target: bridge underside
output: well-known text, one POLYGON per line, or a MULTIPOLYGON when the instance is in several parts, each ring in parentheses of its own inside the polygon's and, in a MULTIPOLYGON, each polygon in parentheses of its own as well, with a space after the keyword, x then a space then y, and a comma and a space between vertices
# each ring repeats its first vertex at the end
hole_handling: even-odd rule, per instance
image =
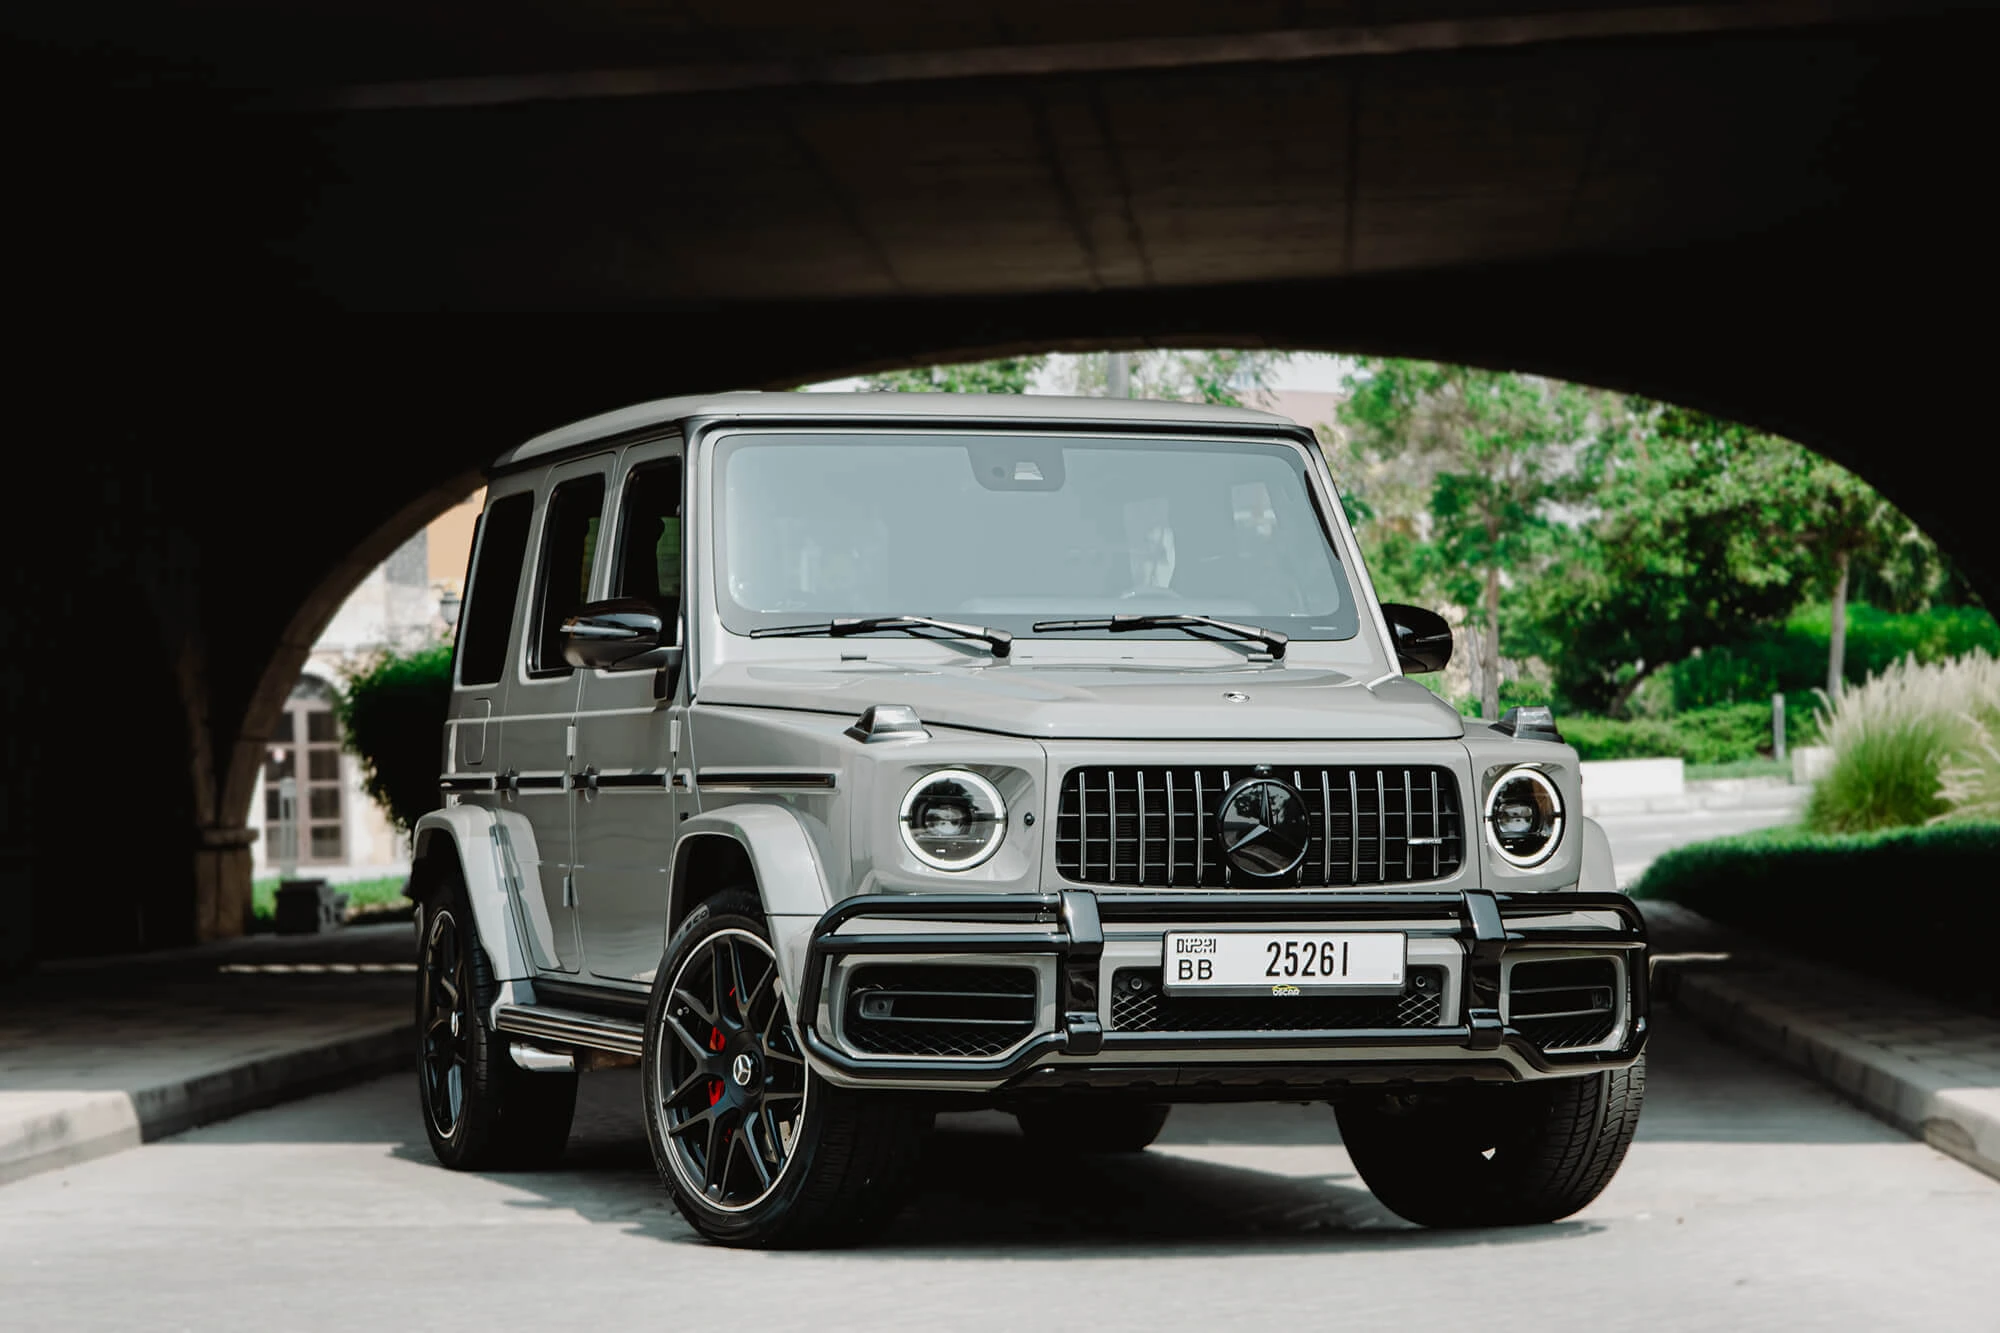
POLYGON ((5 529, 0 691, 8 773, 0 793, 0 957, 157 946, 240 929, 249 865, 241 827, 262 746, 308 647, 354 580, 475 479, 480 462, 537 430, 609 406, 684 390, 787 385, 850 371, 1031 348, 1243 344, 1392 352, 1531 369, 1694 404, 1794 436, 1857 469, 1923 523, 1985 591, 2000 590, 1977 487, 1976 335, 1990 290, 1988 246, 1960 184, 1988 150, 1975 68, 1994 32, 1984 13, 1910 4, 1575 5, 1547 13, 1440 0, 1386 24, 1356 4, 1071 6, 837 6, 679 6, 667 17, 607 4, 566 12, 560 32, 469 35, 446 11, 290 7, 279 20, 186 5, 169 25, 115 3, 11 20, 4 96, 24 136, 12 217, 17 337, 34 348, 14 376, 16 513, 5 529), (633 310, 624 320, 336 321, 339 309, 633 310))

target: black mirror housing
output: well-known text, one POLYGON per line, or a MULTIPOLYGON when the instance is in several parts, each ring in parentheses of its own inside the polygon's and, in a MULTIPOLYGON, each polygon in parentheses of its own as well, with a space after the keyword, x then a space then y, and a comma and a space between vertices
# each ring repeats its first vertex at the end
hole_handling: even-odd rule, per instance
POLYGON ((1390 630, 1400 670, 1411 674, 1444 671, 1452 655, 1453 643, 1451 627, 1443 617, 1432 611, 1404 604, 1382 603, 1381 610, 1390 630))
POLYGON ((681 649, 661 642, 668 629, 658 609, 644 599, 622 598, 587 604, 561 624, 563 660, 575 667, 609 670, 658 669, 669 664, 669 656, 677 667, 681 649))

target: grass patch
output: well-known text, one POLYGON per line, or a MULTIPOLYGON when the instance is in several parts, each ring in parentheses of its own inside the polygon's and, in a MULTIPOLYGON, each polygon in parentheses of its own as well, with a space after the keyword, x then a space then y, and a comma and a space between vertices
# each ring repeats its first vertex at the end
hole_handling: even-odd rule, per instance
MULTIPOLYGON (((409 901, 403 895, 408 880, 401 875, 336 884, 333 888, 349 896, 349 910, 370 907, 401 907, 409 901)), ((281 880, 274 876, 252 881, 252 915, 257 923, 267 926, 274 921, 276 894, 281 880)), ((310 870, 301 869, 300 878, 311 878, 310 870)))
POLYGON ((1747 778, 1778 777, 1791 778, 1791 761, 1760 757, 1717 764, 1689 764, 1685 766, 1684 775, 1686 781, 1700 781, 1747 778))
POLYGON ((1678 849, 1655 861, 1632 891, 1632 897, 1671 900, 1790 952, 1830 962, 1943 1000, 1991 1012, 2000 1012, 2000 972, 1991 965, 1987 942, 2000 933, 2000 895, 1993 883, 2000 866, 2000 823, 1963 823, 1830 836, 1799 826, 1773 828, 1678 849))

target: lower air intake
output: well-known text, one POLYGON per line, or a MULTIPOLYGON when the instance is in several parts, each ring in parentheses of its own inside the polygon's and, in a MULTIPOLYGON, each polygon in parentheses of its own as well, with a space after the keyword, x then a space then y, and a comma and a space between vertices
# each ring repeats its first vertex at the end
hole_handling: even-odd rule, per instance
POLYGON ((925 964, 897 965, 874 964, 856 968, 849 979, 844 1015, 844 1035, 850 1048, 869 1055, 950 1059, 977 1059, 999 1055, 1034 1033, 1037 1007, 1036 973, 1029 968, 925 964))
POLYGON ((1577 958, 1515 964, 1511 969, 1508 992, 1508 1023, 1543 1050, 1572 1049, 1593 1046, 1610 1038, 1617 1024, 1617 998, 1620 975, 1617 963, 1609 958, 1577 958))

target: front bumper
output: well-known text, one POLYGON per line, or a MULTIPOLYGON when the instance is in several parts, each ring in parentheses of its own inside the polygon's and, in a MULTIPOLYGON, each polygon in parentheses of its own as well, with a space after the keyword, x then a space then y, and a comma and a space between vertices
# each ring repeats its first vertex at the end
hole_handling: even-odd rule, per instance
POLYGON ((1471 889, 1418 891, 1092 893, 1083 889, 1032 895, 866 895, 845 900, 821 917, 811 936, 799 992, 798 1029, 820 1073, 841 1085, 1014 1093, 1077 1087, 1123 1088, 1162 1097, 1293 1095, 1286 1090, 1363 1083, 1533 1079, 1630 1066, 1644 1049, 1648 1012, 1645 922, 1631 901, 1618 893, 1501 893, 1471 889), (1150 937, 1194 923, 1240 927, 1394 929, 1407 935, 1413 963, 1421 952, 1451 981, 1443 1022, 1415 1027, 1340 1027, 1306 1030, 1124 1031, 1112 1026, 1107 951, 1126 964, 1145 959, 1150 937), (1052 989, 1030 1036, 997 1055, 976 1059, 867 1053, 844 1041, 838 1017, 844 964, 861 959, 1033 963, 1052 989), (1549 1049, 1506 1017, 1509 968, 1523 961, 1552 958, 1613 958, 1623 983, 1615 1025, 1604 1039, 1581 1049, 1549 1049))

